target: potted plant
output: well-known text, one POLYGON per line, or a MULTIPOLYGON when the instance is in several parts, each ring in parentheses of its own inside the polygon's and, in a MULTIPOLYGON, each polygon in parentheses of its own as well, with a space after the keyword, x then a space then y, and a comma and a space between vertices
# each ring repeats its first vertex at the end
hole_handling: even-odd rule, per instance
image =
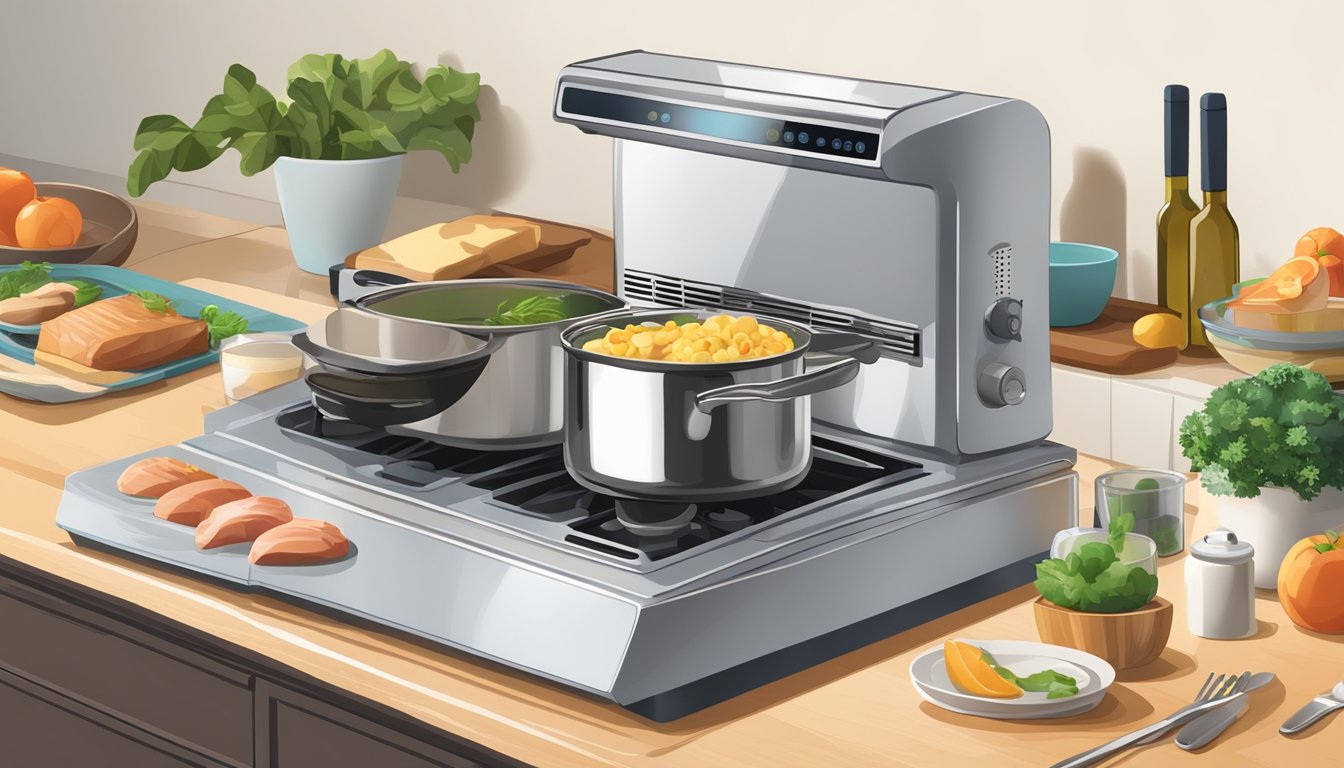
POLYGON ((230 148, 240 152, 242 174, 249 177, 274 165, 277 191, 296 262, 304 270, 321 274, 350 254, 380 242, 400 178, 403 154, 425 149, 443 154, 454 173, 470 159, 473 130, 480 116, 476 103, 480 76, 435 65, 419 79, 408 64, 386 49, 366 59, 346 59, 337 54, 306 55, 289 67, 286 93, 291 101, 278 101, 248 69, 236 63, 228 69, 221 93, 210 98, 194 126, 168 114, 142 119, 133 144, 138 153, 128 171, 127 188, 136 197, 172 171, 187 172, 204 168, 230 148))
POLYGON ((1276 585, 1280 566, 1292 545, 1307 536, 1344 525, 1344 422, 1344 403, 1321 374, 1286 363, 1271 366, 1251 377, 1230 382, 1214 390, 1201 409, 1189 415, 1181 424, 1179 441, 1193 471, 1200 472, 1202 487, 1218 498, 1218 523, 1254 546, 1255 582, 1258 588, 1272 589, 1276 585))
POLYGON ((1118 669, 1143 666, 1155 660, 1166 646, 1173 619, 1172 603, 1157 596, 1156 547, 1151 539, 1131 532, 1135 520, 1130 512, 1114 517, 1102 541, 1085 531, 1075 535, 1076 543, 1064 545, 1065 556, 1048 559, 1036 565, 1037 578, 1034 584, 1040 595, 1033 607, 1038 632, 1044 642, 1076 648, 1101 657, 1118 669))

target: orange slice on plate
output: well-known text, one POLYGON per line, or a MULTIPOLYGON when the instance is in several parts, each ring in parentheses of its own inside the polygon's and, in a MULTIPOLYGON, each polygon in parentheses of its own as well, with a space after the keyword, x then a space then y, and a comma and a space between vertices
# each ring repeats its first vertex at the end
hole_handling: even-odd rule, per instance
POLYGON ((1018 686, 1002 677, 983 659, 981 650, 972 645, 955 641, 946 641, 944 645, 944 659, 949 677, 958 690, 969 695, 991 698, 1016 698, 1021 696, 1023 692, 1018 686))
POLYGON ((1239 296, 1227 305, 1235 309, 1276 313, 1304 312, 1324 309, 1329 299, 1329 280, 1318 280, 1322 269, 1321 263, 1317 258, 1306 256, 1295 256, 1259 283, 1243 288, 1239 296))

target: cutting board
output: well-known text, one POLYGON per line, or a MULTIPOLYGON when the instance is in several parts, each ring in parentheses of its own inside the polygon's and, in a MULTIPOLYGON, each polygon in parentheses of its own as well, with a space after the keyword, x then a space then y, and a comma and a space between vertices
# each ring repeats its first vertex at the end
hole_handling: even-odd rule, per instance
POLYGON ((1176 362, 1179 353, 1176 348, 1148 349, 1133 340, 1132 329, 1135 321, 1147 314, 1171 311, 1159 306, 1112 296, 1098 320, 1082 326, 1050 328, 1051 362, 1112 374, 1137 374, 1161 368, 1176 362))

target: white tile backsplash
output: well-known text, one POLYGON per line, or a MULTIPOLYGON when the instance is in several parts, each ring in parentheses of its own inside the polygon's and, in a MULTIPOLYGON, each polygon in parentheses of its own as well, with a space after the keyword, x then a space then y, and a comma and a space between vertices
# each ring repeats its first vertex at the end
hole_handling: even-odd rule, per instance
POLYGON ((1070 446, 1083 453, 1105 459, 1110 459, 1112 438, 1111 407, 1111 376, 1060 366, 1054 366, 1052 372, 1053 425, 1052 440, 1070 446))
POLYGON ((1111 386, 1111 457, 1113 461, 1140 467, 1167 469, 1171 463, 1171 426, 1173 407, 1173 394, 1116 379, 1111 386))

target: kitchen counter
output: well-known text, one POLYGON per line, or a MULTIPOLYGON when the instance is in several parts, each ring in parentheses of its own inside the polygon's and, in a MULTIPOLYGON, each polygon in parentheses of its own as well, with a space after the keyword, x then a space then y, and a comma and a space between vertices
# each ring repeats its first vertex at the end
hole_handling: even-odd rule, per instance
MULTIPOLYGON (((1324 724, 1293 740, 1277 735, 1278 724, 1307 699, 1334 684, 1341 640, 1297 629, 1270 592, 1258 596, 1259 633, 1245 641, 1221 642, 1192 637, 1184 621, 1183 554, 1160 562, 1160 593, 1178 607, 1170 644, 1157 663, 1123 673, 1100 706, 1086 715, 1057 721, 1003 722, 952 714, 920 700, 906 673, 913 656, 949 637, 1037 640, 1028 585, 807 670, 673 723, 653 724, 605 702, 403 635, 311 611, 264 595, 241 592, 141 562, 76 547, 53 522, 64 477, 70 472, 200 434, 203 414, 223 405, 220 375, 208 368, 135 390, 60 407, 0 398, 0 556, 131 603, 423 722, 522 761, 538 765, 591 766, 1043 765, 1149 722, 1187 702, 1209 671, 1273 670, 1279 680, 1251 697, 1251 707, 1220 741, 1198 753, 1183 753, 1169 743, 1144 749, 1124 759, 1126 765, 1322 764, 1332 759, 1341 724, 1324 724)), ((312 323, 332 309, 324 277, 300 273, 289 258, 284 232, 153 205, 140 205, 143 237, 126 267, 209 290, 312 323)), ((1192 484, 1186 511, 1187 542, 1215 527, 1215 506, 1192 484)), ((1112 464, 1080 455, 1080 508, 1090 516, 1092 479, 1112 464)))

